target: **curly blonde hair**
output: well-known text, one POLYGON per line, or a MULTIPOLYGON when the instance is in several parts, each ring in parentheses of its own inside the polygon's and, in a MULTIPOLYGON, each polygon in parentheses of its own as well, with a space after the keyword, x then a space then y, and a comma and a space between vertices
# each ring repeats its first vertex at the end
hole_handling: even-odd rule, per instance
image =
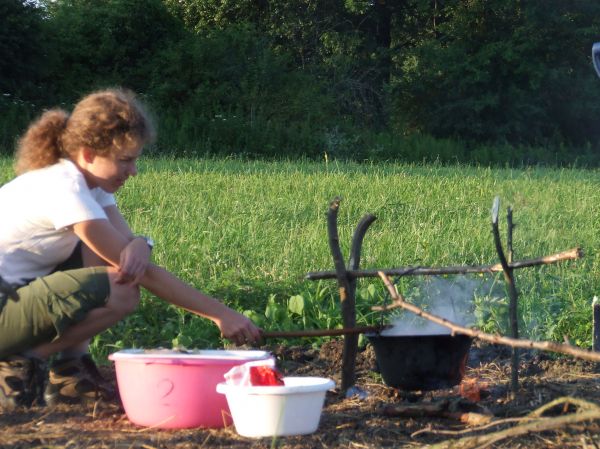
POLYGON ((89 94, 78 102, 70 115, 62 109, 52 109, 45 112, 31 125, 18 143, 16 154, 15 170, 18 174, 55 164, 62 157, 73 158, 82 147, 88 147, 101 156, 121 153, 153 141, 155 137, 155 129, 146 110, 137 100, 132 92, 119 89, 109 89, 89 94))

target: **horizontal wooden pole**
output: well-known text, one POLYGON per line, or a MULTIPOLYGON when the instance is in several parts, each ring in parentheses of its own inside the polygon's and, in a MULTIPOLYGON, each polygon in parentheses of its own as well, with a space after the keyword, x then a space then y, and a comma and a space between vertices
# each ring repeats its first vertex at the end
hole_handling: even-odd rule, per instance
MULTIPOLYGON (((502 265, 499 263, 491 265, 467 266, 431 267, 406 267, 387 269, 347 270, 347 276, 351 278, 379 277, 379 271, 388 276, 444 275, 451 274, 490 273, 503 272, 502 265)), ((562 261, 578 259, 583 257, 583 251, 577 247, 572 249, 551 255, 536 258, 517 261, 508 264, 509 268, 516 269, 555 263, 562 261)), ((307 280, 336 279, 336 271, 309 272, 305 277, 307 280)))

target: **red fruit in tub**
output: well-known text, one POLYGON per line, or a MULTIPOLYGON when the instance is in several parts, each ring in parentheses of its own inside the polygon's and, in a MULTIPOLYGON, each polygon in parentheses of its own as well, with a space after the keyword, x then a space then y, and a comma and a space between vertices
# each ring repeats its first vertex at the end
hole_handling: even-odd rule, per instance
POLYGON ((284 385, 283 377, 281 373, 276 369, 270 366, 264 365, 259 366, 250 366, 250 382, 252 386, 263 386, 284 385))
POLYGON ((285 385, 282 374, 276 368, 274 358, 247 362, 234 367, 224 374, 225 382, 230 385, 253 386, 278 386, 285 385))

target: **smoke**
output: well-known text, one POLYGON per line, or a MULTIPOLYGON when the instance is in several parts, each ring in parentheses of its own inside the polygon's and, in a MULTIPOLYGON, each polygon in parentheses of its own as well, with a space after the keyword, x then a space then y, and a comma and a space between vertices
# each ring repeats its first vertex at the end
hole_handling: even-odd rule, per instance
MULTIPOLYGON (((402 292, 407 301, 434 315, 444 318, 452 322, 467 327, 475 324, 475 297, 483 292, 489 293, 491 286, 483 278, 475 279, 464 276, 458 276, 451 278, 430 277, 412 287, 409 292, 402 292)), ((404 335, 412 336, 417 335, 443 335, 450 334, 450 330, 443 326, 432 322, 402 309, 389 319, 389 323, 392 327, 381 332, 381 335, 395 336, 404 335)))

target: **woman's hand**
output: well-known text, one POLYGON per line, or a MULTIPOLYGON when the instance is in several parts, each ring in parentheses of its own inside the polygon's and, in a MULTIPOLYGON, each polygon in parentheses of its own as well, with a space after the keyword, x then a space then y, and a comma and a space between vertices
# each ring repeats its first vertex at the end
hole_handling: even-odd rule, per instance
POLYGON ((231 309, 227 308, 225 313, 218 319, 213 319, 219 328, 223 337, 229 339, 237 345, 252 344, 259 342, 261 339, 261 330, 257 326, 253 324, 251 320, 245 316, 231 309))
POLYGON ((118 283, 129 284, 136 284, 140 282, 149 264, 151 250, 143 238, 136 237, 127 244, 120 253, 119 272, 118 283))

